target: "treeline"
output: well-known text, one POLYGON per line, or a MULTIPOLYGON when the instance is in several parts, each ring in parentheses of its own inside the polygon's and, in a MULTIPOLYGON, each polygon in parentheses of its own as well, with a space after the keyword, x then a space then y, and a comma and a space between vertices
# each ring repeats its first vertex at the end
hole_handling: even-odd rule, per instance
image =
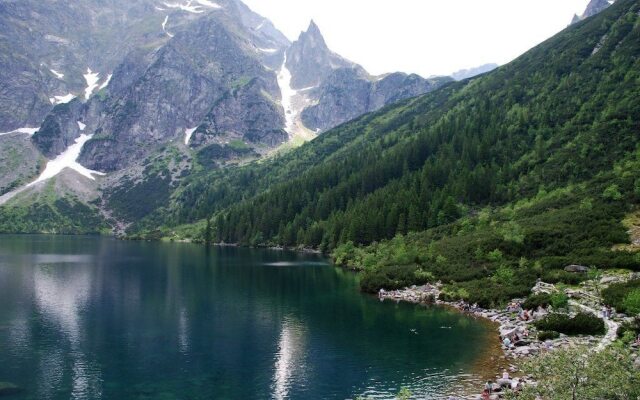
MULTIPOLYGON (((610 11, 566 31, 531 51, 509 65, 475 80, 450 85, 436 92, 341 127, 280 160, 251 167, 234 175, 248 174, 244 179, 226 180, 224 186, 212 184, 213 189, 197 195, 196 209, 208 209, 212 218, 212 240, 245 244, 305 245, 330 250, 343 243, 366 244, 409 232, 420 231, 450 223, 473 210, 488 205, 497 206, 535 195, 542 190, 550 190, 581 182, 597 182, 599 175, 613 170, 616 163, 629 157, 636 149, 640 127, 640 70, 638 62, 640 40, 636 2, 623 1, 610 11), (333 153, 321 153, 328 143, 341 143, 340 150, 333 153), (246 181, 252 177, 268 181, 260 184, 246 181), (235 204, 227 207, 229 193, 235 204)), ((637 182, 628 180, 619 184, 621 190, 629 192, 637 182)))

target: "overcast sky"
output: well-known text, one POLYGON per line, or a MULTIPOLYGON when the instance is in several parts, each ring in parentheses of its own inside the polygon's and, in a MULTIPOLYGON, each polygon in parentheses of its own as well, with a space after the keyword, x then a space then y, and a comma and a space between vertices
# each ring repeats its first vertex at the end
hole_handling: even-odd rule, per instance
POLYGON ((589 0, 341 0, 244 0, 253 10, 270 19, 287 36, 293 40, 308 26, 309 20, 313 18, 319 26, 330 48, 345 57, 362 65, 373 74, 397 71, 418 73, 426 77, 433 75, 445 75, 458 70, 492 62, 504 64, 563 29, 569 24, 574 13, 582 13, 589 0))

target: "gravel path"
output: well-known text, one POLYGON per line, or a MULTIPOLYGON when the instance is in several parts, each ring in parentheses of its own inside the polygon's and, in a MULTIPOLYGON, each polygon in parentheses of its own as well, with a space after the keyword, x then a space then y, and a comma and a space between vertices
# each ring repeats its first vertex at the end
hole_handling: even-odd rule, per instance
MULTIPOLYGON (((601 351, 615 340, 617 336, 617 332, 619 324, 611 319, 602 317, 605 323, 607 330, 604 336, 597 346, 596 345, 595 351, 601 351)), ((569 304, 579 308, 587 312, 598 316, 599 312, 592 308, 579 303, 573 300, 569 300, 569 304)))

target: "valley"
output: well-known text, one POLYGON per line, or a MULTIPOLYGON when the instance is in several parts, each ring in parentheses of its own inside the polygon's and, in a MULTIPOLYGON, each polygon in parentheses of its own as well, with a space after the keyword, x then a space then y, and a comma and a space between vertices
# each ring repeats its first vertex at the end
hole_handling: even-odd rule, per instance
MULTIPOLYGON (((541 367, 562 372, 574 346, 596 346, 583 367, 592 378, 599 372, 589 366, 621 358, 619 383, 628 393, 618 396, 604 387, 584 388, 587 398, 627 399, 640 394, 636 338, 640 337, 640 257, 637 237, 640 196, 640 4, 639 0, 594 0, 563 30, 503 65, 491 63, 429 78, 401 71, 376 75, 332 50, 314 19, 293 41, 240 0, 124 1, 79 0, 71 7, 63 2, 0 1, 0 233, 20 251, 4 248, 14 264, 6 263, 0 252, 0 274, 18 281, 12 266, 23 256, 36 282, 48 263, 37 262, 52 240, 51 254, 82 253, 71 238, 57 239, 45 235, 76 235, 92 249, 92 260, 82 268, 109 265, 116 270, 102 271, 115 286, 128 285, 104 249, 155 259, 148 247, 167 255, 166 270, 136 262, 135 279, 143 282, 146 271, 161 283, 142 290, 146 295, 196 313, 200 299, 214 310, 227 310, 237 301, 256 313, 256 321, 278 321, 282 335, 265 345, 278 347, 273 381, 254 371, 259 390, 246 395, 253 398, 301 398, 306 389, 287 367, 294 359, 311 358, 322 345, 309 321, 323 320, 308 304, 326 301, 306 269, 308 252, 322 254, 321 284, 346 295, 330 303, 358 309, 378 316, 372 297, 421 304, 384 306, 400 327, 382 362, 373 357, 354 339, 381 325, 364 317, 359 327, 333 326, 331 339, 354 346, 360 353, 336 353, 368 372, 374 369, 389 382, 358 386, 373 375, 352 376, 351 391, 331 387, 333 397, 408 398, 451 395, 456 384, 444 371, 451 369, 458 378, 471 374, 470 365, 487 365, 487 356, 476 349, 450 359, 443 353, 424 382, 378 371, 384 361, 394 364, 394 351, 413 366, 409 352, 416 346, 417 324, 437 343, 441 336, 432 323, 420 324, 413 313, 458 323, 436 327, 464 336, 473 331, 493 349, 506 354, 490 368, 505 367, 534 376, 539 384, 500 393, 499 398, 565 398, 541 367), (184 278, 197 294, 186 306, 174 296, 190 256, 250 295, 239 301, 212 277, 203 280, 234 301, 206 302, 208 291, 189 275, 184 278), (253 299, 283 271, 272 269, 268 278, 259 266, 287 268, 287 281, 300 272, 312 297, 281 298, 277 292, 253 299), (488 318, 501 324, 500 343, 489 333, 471 317, 488 318), (516 327, 532 334, 516 348, 504 331, 516 327), (524 304, 545 312, 544 317, 523 323, 524 304), (442 306, 454 306, 471 315, 447 314, 442 306), (291 320, 291 309, 307 316, 291 320), (230 273, 225 263, 241 268, 230 273), (252 285, 240 284, 243 275, 252 285)), ((44 313, 68 330, 77 328, 76 302, 89 309, 85 300, 68 295, 70 313, 61 315, 45 304, 11 312, 44 313)), ((239 389, 238 375, 213 377, 198 369, 199 379, 219 382, 221 397, 239 389)), ((112 392, 143 399, 145 393, 178 393, 181 384, 174 382, 167 387, 135 390, 121 386, 112 392)), ((53 263, 62 269, 42 281, 60 291, 69 262, 53 263)), ((106 291, 82 284, 87 276, 68 272, 81 291, 103 298, 106 291)), ((324 365, 312 391, 317 397, 331 381, 327 359, 324 365)), ((171 314, 180 350, 186 353, 183 316, 171 314)), ((224 336, 230 333, 215 323, 207 327, 224 336)), ((236 321, 257 336, 261 328, 236 321)), ((230 354, 223 368, 237 368, 230 354)), ((147 325, 153 337, 159 319, 147 325)), ((101 398, 90 390, 79 398, 101 398)), ((111 310, 94 307, 102 318, 111 310)), ((84 319, 86 329, 101 325, 84 319)), ((418 366, 402 372, 420 375, 418 366)), ((366 343, 392 339, 373 336, 366 343)), ((311 376, 317 363, 307 363, 311 376)))

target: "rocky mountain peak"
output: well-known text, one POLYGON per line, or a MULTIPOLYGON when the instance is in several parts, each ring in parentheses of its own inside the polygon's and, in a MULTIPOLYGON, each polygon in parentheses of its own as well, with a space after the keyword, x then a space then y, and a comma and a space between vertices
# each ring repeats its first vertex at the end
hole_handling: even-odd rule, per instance
POLYGON ((599 13, 610 6, 614 2, 607 0, 591 0, 586 9, 582 17, 583 19, 590 17, 599 13))
POLYGON ((312 18, 306 31, 301 33, 300 38, 304 38, 303 37, 312 39, 321 43, 326 47, 326 43, 324 42, 324 38, 318 26, 312 18))
POLYGON ((573 19, 571 23, 572 24, 593 16, 601 12, 613 4, 616 0, 591 0, 587 6, 584 12, 581 16, 574 15, 573 19))
POLYGON ((287 67, 291 72, 292 77, 291 82, 291 86, 295 89, 299 89, 313 87, 317 87, 334 69, 349 67, 355 67, 355 64, 345 59, 334 53, 329 49, 317 24, 311 19, 308 29, 300 34, 299 38, 290 47, 287 52, 287 67))

